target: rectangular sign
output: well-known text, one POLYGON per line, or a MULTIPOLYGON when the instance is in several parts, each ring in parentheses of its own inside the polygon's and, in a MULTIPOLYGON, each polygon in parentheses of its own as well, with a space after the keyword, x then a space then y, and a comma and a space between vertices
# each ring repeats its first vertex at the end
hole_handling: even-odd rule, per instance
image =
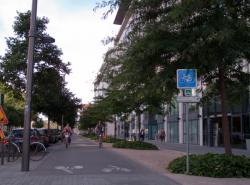
POLYGON ((200 101, 200 97, 196 96, 177 96, 177 102, 182 103, 196 103, 200 101))
POLYGON ((192 89, 184 89, 183 92, 183 96, 192 96, 192 89))
POLYGON ((197 88, 197 70, 195 69, 178 69, 177 72, 177 88, 180 89, 193 89, 197 88))

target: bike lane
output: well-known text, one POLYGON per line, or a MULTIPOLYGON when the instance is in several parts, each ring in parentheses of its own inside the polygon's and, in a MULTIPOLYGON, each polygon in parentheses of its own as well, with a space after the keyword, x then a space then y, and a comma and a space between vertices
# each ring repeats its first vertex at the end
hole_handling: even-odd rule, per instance
POLYGON ((34 184, 57 185, 70 185, 74 184, 79 185, 131 185, 178 185, 167 177, 125 157, 105 148, 99 149, 97 143, 82 138, 78 136, 73 136, 71 144, 67 150, 64 144, 61 143, 49 148, 49 153, 43 161, 37 163, 37 166, 33 168, 30 172, 19 172, 23 175, 21 179, 19 175, 11 179, 8 179, 8 182, 1 181, 0 183, 15 185, 16 184, 20 185, 21 184, 29 185, 34 184))

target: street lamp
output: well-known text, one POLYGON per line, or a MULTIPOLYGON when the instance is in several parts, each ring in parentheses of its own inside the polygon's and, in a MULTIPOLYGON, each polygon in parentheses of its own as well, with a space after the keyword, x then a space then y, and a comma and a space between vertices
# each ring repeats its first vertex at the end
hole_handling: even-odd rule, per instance
MULTIPOLYGON (((37 0, 32 0, 32 8, 30 21, 29 40, 28 49, 27 70, 27 74, 26 79, 27 77, 26 88, 26 95, 24 113, 24 130, 23 145, 22 162, 21 167, 21 171, 29 171, 29 162, 30 156, 29 152, 30 142, 30 133, 31 113, 31 108, 32 90, 32 86, 33 66, 34 51, 35 41, 36 19, 37 11, 37 0)), ((42 39, 46 39, 46 43, 47 41, 51 43, 55 41, 53 38, 40 38, 42 39)))

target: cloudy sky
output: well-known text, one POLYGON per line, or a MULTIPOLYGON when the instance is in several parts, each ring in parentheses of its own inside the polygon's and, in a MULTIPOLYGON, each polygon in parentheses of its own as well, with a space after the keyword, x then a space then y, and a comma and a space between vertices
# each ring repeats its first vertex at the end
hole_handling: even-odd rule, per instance
MULTIPOLYGON (((83 103, 90 102, 93 98, 94 93, 93 90, 93 82, 98 71, 102 63, 104 54, 111 45, 105 47, 100 41, 109 36, 114 36, 118 32, 119 26, 113 24, 115 14, 108 17, 108 19, 103 20, 102 17, 104 10, 100 9, 94 13, 93 9, 98 1, 99 2, 102 0, 38 0, 38 5, 37 16, 42 17, 44 16, 49 18, 50 22, 49 21, 47 32, 56 40, 55 44, 64 51, 62 58, 64 62, 71 62, 72 73, 65 78, 68 83, 68 88, 79 98, 81 98, 83 103)), ((13 22, 17 11, 24 12, 31 9, 32 0, 0 0, 1 3, 0 8, 0 55, 4 55, 6 47, 6 37, 14 36, 12 29, 13 22)))

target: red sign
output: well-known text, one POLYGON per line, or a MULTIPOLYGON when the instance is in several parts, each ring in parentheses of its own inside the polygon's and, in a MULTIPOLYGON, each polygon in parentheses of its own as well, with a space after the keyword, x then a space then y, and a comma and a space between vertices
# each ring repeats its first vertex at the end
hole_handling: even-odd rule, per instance
POLYGON ((8 118, 7 118, 3 109, 1 105, 0 107, 0 123, 3 124, 8 124, 8 118))

